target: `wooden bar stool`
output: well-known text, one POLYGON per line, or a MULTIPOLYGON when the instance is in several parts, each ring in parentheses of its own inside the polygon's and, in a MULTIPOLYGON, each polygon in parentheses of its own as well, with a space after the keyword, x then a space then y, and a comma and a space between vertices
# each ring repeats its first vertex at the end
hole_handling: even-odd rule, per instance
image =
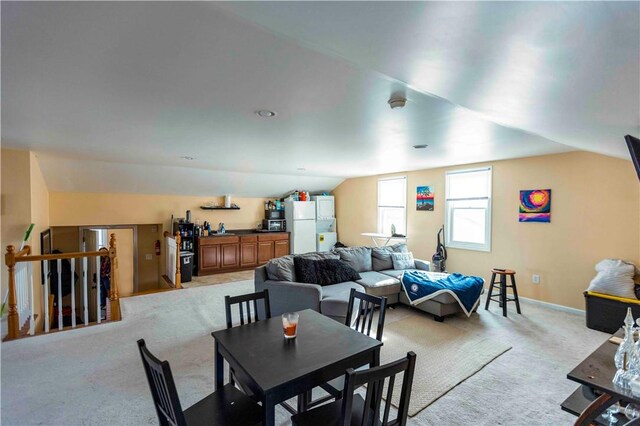
POLYGON ((507 317, 507 302, 511 301, 515 301, 518 315, 521 313, 515 279, 515 271, 506 269, 499 269, 493 268, 489 292, 485 306, 485 310, 488 310, 491 299, 498 302, 503 311, 503 316, 507 317), (499 284, 499 292, 496 296, 500 298, 498 300, 494 299, 493 289, 495 284, 499 284), (507 288, 512 288, 514 298, 507 298, 507 288), (511 285, 507 285, 506 280, 506 276, 510 276, 511 281, 511 285), (496 275, 499 275, 499 281, 496 281, 496 275))

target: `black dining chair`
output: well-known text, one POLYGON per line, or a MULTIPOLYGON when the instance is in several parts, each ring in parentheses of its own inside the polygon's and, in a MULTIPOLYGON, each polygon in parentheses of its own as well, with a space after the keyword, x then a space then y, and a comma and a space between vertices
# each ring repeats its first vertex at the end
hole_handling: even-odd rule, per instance
POLYGON ((156 358, 147 348, 144 340, 140 338, 137 342, 148 382, 155 406, 160 426, 213 425, 257 425, 262 423, 262 407, 229 383, 185 410, 182 409, 169 363, 156 358))
MULTIPOLYGON (((227 329, 232 328, 234 323, 233 318, 233 307, 237 305, 237 309, 239 320, 239 324, 242 325, 258 321, 262 319, 267 319, 271 318, 271 312, 269 299, 268 288, 263 291, 235 296, 225 296, 225 309, 227 329), (258 302, 262 300, 263 302, 262 307, 258 302)), ((232 385, 236 385, 235 375, 234 371, 230 369, 229 379, 232 385)), ((252 395, 252 392, 239 384, 243 391, 248 395, 252 395)))
POLYGON ((233 327, 233 315, 232 313, 234 304, 238 306, 239 319, 240 325, 244 325, 246 323, 256 322, 262 319, 266 319, 271 318, 271 313, 268 290, 266 288, 264 291, 236 296, 225 296, 225 304, 226 322, 227 328, 233 327), (263 307, 258 302, 263 299, 263 307), (253 305, 253 311, 250 309, 253 305), (262 316, 265 318, 260 318, 262 316))
POLYGON ((291 418, 293 426, 317 426, 335 425, 346 426, 361 425, 404 426, 407 422, 409 403, 415 367, 416 357, 415 352, 408 352, 406 357, 382 366, 359 371, 348 369, 346 373, 342 399, 329 403, 295 415, 291 418), (403 372, 401 389, 397 414, 395 419, 389 420, 390 409, 396 376, 403 372), (366 384, 367 386, 365 397, 353 393, 357 388, 366 384), (384 408, 381 419, 382 398, 385 382, 387 386, 384 408))
MULTIPOLYGON (((345 325, 353 328, 357 331, 381 341, 383 334, 387 301, 386 297, 380 297, 367 294, 352 288, 350 294, 345 325), (375 309, 378 309, 377 323, 375 326, 375 336, 371 336, 375 309)), ((342 392, 344 385, 344 375, 320 386, 324 390, 329 394, 304 404, 306 408, 311 408, 324 403, 332 399, 338 399, 342 397, 342 392)))

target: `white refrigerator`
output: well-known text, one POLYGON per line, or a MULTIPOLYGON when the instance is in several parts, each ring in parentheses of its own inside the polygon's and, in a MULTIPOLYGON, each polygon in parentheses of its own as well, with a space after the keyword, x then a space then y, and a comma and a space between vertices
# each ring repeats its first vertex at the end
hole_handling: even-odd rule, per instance
POLYGON ((287 229, 291 234, 290 238, 291 244, 291 254, 301 254, 316 251, 316 211, 315 202, 311 201, 287 201, 285 204, 285 217, 287 229))

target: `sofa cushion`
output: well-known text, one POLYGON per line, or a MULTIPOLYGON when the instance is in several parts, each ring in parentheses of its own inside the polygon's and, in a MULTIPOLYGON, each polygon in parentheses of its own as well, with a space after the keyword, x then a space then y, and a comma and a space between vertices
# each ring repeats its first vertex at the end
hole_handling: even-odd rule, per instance
POLYGON ((355 281, 364 287, 367 294, 378 296, 384 296, 396 294, 400 291, 400 282, 397 278, 374 271, 367 272, 361 272, 360 274, 362 278, 355 281))
POLYGON ((386 247, 388 247, 391 248, 393 252, 400 253, 408 253, 409 251, 406 243, 397 243, 386 247))
POLYGON ((415 269, 415 264, 412 252, 406 253, 392 253, 391 256, 393 263, 393 269, 398 270, 415 269))
POLYGON ((417 269, 412 269, 400 270, 391 269, 387 270, 379 271, 379 273, 390 276, 391 277, 398 278, 396 279, 400 280, 402 275, 405 271, 420 271, 417 269))
POLYGON ((393 252, 392 248, 387 246, 381 247, 372 247, 372 271, 379 271, 389 269, 393 269, 393 264, 391 256, 393 252))
POLYGON ((279 281, 284 281, 295 282, 296 280, 294 265, 294 255, 289 255, 270 260, 266 265, 266 269, 267 275, 270 280, 279 281))
POLYGON ((311 252, 309 253, 301 254, 294 256, 296 257, 300 257, 300 258, 316 260, 331 259, 340 259, 340 256, 338 254, 330 252, 311 252))
POLYGON ((340 283, 347 281, 354 281, 361 278, 357 271, 341 260, 337 259, 316 259, 297 256, 294 259, 295 272, 298 282, 323 285, 322 286, 340 283))
POLYGON ((349 281, 324 287, 322 290, 322 299, 320 303, 320 312, 326 316, 337 317, 346 317, 350 292, 352 288, 354 288, 359 291, 364 291, 363 287, 355 282, 349 281))
POLYGON ((339 255, 341 260, 345 261, 349 265, 358 272, 372 271, 372 265, 371 248, 367 247, 350 247, 346 248, 338 248, 334 251, 339 255))

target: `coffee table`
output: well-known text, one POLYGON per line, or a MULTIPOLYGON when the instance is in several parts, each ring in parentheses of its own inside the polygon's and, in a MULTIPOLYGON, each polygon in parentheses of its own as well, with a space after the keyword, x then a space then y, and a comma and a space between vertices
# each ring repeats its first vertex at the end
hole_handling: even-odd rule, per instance
MULTIPOLYGON (((215 385, 217 390, 223 386, 223 361, 226 360, 234 371, 235 378, 257 398, 262 402, 264 413, 263 425, 268 426, 274 425, 275 418, 274 411, 276 405, 293 397, 305 394, 312 389, 345 373, 346 369, 359 367, 368 364, 372 366, 379 366, 379 355, 382 342, 367 336, 312 310, 299 311, 299 323, 296 339, 284 339, 281 316, 211 333, 215 340, 215 385)), ((300 403, 298 408, 305 408, 300 403)))

